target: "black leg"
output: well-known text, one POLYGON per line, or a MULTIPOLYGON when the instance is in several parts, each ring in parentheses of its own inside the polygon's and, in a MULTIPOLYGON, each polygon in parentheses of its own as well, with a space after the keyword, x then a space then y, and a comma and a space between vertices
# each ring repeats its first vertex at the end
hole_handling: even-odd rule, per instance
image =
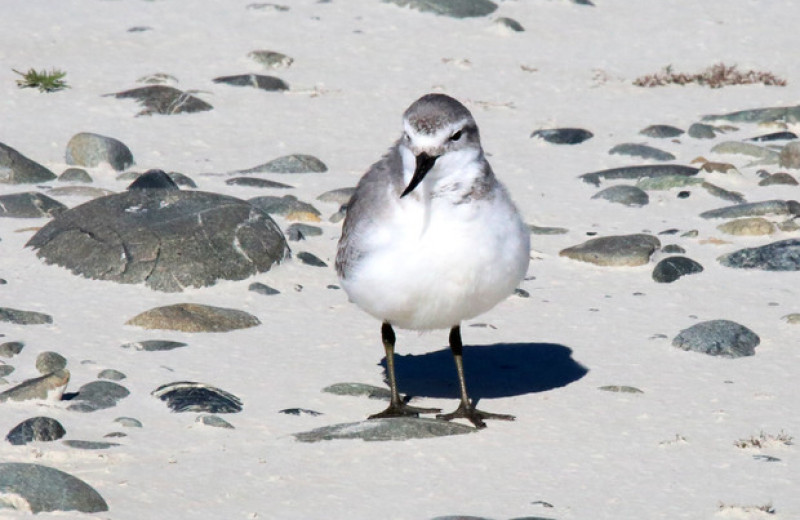
POLYGON ((515 419, 514 415, 496 414, 490 413, 477 410, 470 401, 466 387, 466 383, 463 366, 463 346, 460 331, 460 324, 451 329, 449 339, 450 347, 455 361, 458 380, 460 390, 461 400, 460 405, 453 413, 437 415, 438 419, 451 420, 457 418, 466 418, 478 428, 485 428, 484 419, 490 419, 505 420, 510 421, 515 419))
POLYGON ((421 408, 409 406, 401 400, 398 392, 395 374, 394 359, 394 350, 396 339, 395 334, 391 326, 388 322, 383 322, 381 329, 381 334, 386 356, 386 367, 391 393, 391 398, 389 407, 380 413, 369 416, 370 419, 379 418, 410 416, 416 417, 421 413, 436 413, 442 410, 434 408, 421 408))

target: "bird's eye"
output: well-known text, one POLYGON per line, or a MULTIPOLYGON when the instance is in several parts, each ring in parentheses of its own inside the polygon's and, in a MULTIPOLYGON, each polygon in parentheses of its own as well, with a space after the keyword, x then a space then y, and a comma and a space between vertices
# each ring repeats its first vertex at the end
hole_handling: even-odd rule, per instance
POLYGON ((462 135, 462 131, 460 130, 450 136, 449 140, 454 142, 459 140, 460 139, 462 135))

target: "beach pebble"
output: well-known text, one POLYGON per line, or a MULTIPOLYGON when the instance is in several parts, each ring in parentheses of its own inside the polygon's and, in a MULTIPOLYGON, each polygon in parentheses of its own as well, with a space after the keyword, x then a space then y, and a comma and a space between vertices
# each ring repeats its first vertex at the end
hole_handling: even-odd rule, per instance
POLYGON ((458 1, 446 0, 383 0, 384 3, 392 3, 402 7, 409 7, 416 10, 454 18, 482 17, 492 13, 497 9, 497 5, 493 2, 489 0, 462 0, 458 1))
POLYGON ((136 176, 132 183, 126 189, 130 191, 137 190, 155 189, 172 190, 176 191, 180 189, 177 183, 167 173, 162 170, 154 169, 136 176))
POLYGON ((686 250, 679 245, 675 244, 668 244, 670 245, 663 246, 661 250, 664 254, 685 254, 686 250))
POLYGON ((716 137, 716 133, 717 129, 713 126, 707 124, 701 123, 694 123, 688 128, 687 133, 690 137, 697 139, 712 139, 716 137))
POLYGON ((290 241, 297 241, 304 240, 308 237, 318 236, 322 235, 323 230, 319 227, 300 223, 293 223, 286 229, 285 234, 286 238, 290 241))
POLYGON ((649 204, 649 197, 645 191, 640 188, 633 186, 621 185, 617 185, 603 189, 592 197, 592 199, 602 199, 627 206, 643 206, 649 204))
POLYGON ((773 234, 776 230, 775 224, 761 217, 748 217, 726 222, 717 226, 717 229, 727 234, 741 236, 760 236, 773 234))
POLYGON ((298 416, 302 415, 317 416, 323 415, 323 413, 312 410, 301 408, 288 408, 279 411, 279 413, 298 416))
POLYGON ((347 382, 345 383, 338 383, 325 387, 322 392, 343 396, 365 396, 371 399, 388 400, 391 398, 391 393, 388 388, 359 383, 347 382))
POLYGON ((234 426, 227 421, 216 415, 211 415, 205 414, 197 417, 196 422, 203 424, 207 426, 228 429, 234 429, 234 426))
POLYGON ((0 183, 5 184, 23 184, 45 182, 56 179, 56 175, 51 171, 40 164, 28 158, 13 148, 0 142, 0 183))
POLYGON ((66 358, 55 352, 47 351, 39 354, 36 359, 35 366, 39 373, 44 375, 66 368, 67 364, 66 358))
POLYGON ((293 186, 286 184, 266 179, 254 177, 238 177, 230 178, 224 182, 228 185, 242 186, 249 187, 286 189, 293 188, 293 186))
POLYGON ((4 507, 35 513, 58 511, 78 511, 86 513, 94 513, 108 511, 108 505, 97 491, 80 479, 54 468, 37 464, 8 462, 0 464, 0 495, 14 496, 16 500, 3 502, 4 507))
POLYGON ((277 224, 265 213, 257 210, 246 201, 222 195, 199 191, 144 190, 128 191, 93 200, 62 213, 36 233, 26 245, 35 249, 38 256, 48 263, 59 265, 88 278, 109 280, 121 283, 143 283, 153 289, 168 292, 180 292, 186 287, 200 287, 212 285, 219 279, 239 280, 269 269, 289 254, 288 246, 277 224))
POLYGON ((112 95, 120 99, 130 98, 135 100, 145 109, 136 116, 158 114, 169 115, 183 113, 189 113, 212 110, 214 106, 188 93, 167 85, 150 85, 119 92, 112 95))
POLYGON ((288 84, 279 78, 272 76, 257 74, 243 74, 237 75, 218 77, 213 79, 214 83, 221 83, 234 86, 248 86, 267 91, 284 91, 289 89, 288 84))
POLYGON ((225 332, 238 329, 253 327, 261 324, 258 318, 244 311, 191 303, 181 303, 154 308, 144 312, 127 321, 126 325, 138 326, 146 329, 175 330, 185 332, 225 332))
POLYGON ((500 28, 508 30, 514 32, 524 32, 524 28, 517 20, 507 17, 500 17, 495 19, 493 23, 500 28))
POLYGON ((0 403, 8 401, 46 400, 55 401, 60 400, 65 388, 69 381, 70 377, 70 373, 65 368, 58 371, 45 375, 36 378, 28 379, 13 387, 0 393, 0 403))
POLYGON ((321 214, 313 205, 299 200, 293 195, 286 195, 282 197, 266 195, 252 198, 248 200, 249 203, 270 215, 277 215, 285 217, 293 213, 308 213, 319 217, 321 214))
POLYGON ((636 186, 645 191, 665 191, 673 188, 698 185, 703 185, 703 179, 696 177, 688 177, 677 175, 667 175, 659 177, 645 177, 638 180, 636 186))
POLYGON ((632 386, 618 385, 607 385, 605 386, 598 387, 599 390, 616 393, 620 393, 641 394, 645 392, 637 388, 632 386))
POLYGON ((254 282, 249 285, 248 290, 256 293, 269 296, 272 295, 280 294, 280 291, 262 283, 258 282, 254 282))
POLYGON ((637 266, 647 264, 651 256, 660 246, 660 241, 654 236, 646 234, 634 234, 630 235, 600 237, 591 239, 581 244, 562 250, 558 255, 577 260, 603 266, 637 266))
POLYGON ((87 171, 82 168, 71 167, 64 170, 61 175, 58 176, 58 180, 62 182, 83 183, 92 183, 93 179, 92 178, 87 171))
POLYGON ((672 341, 673 346, 685 350, 689 350, 715 356, 734 358, 754 355, 756 346, 760 343, 760 338, 751 330, 744 326, 729 320, 712 320, 698 323, 680 332, 672 341))
POLYGON ((86 450, 102 450, 120 446, 120 444, 111 442, 90 441, 84 440, 65 440, 61 442, 67 446, 77 449, 86 450))
POLYGON ((613 147, 608 153, 612 155, 617 154, 638 157, 645 159, 650 159, 660 161, 670 161, 675 159, 674 155, 668 152, 646 145, 631 143, 623 143, 613 147))
POLYGON ((129 428, 142 428, 143 426, 142 422, 137 419, 129 417, 119 417, 115 419, 114 418, 114 422, 124 427, 129 428))
POLYGON ((719 120, 731 122, 764 123, 779 121, 796 121, 800 120, 800 106, 793 106, 789 107, 780 107, 766 108, 742 110, 720 115, 707 115, 702 118, 703 121, 714 121, 719 120))
POLYGON ((531 234, 536 235, 560 235, 568 233, 569 229, 558 227, 545 227, 529 224, 528 227, 531 234))
POLYGON ((355 187, 346 187, 332 190, 325 192, 317 197, 317 200, 324 202, 329 202, 341 205, 349 203, 350 200, 356 189, 355 187))
POLYGON ((681 256, 674 256, 663 259, 657 263, 652 273, 652 277, 656 282, 663 283, 670 283, 685 275, 702 272, 703 268, 701 264, 689 258, 681 256))
POLYGON ((646 136, 654 138, 673 138, 682 135, 684 131, 676 127, 668 125, 651 125, 640 131, 639 133, 646 136))
POLYGON ((713 184, 706 182, 702 182, 701 187, 705 189, 711 195, 724 200, 738 204, 743 204, 747 202, 741 193, 727 190, 713 184))
POLYGON ((95 167, 101 164, 108 164, 115 170, 120 171, 125 170, 134 163, 134 158, 129 148, 122 142, 114 138, 93 133, 83 132, 74 135, 67 144, 65 155, 66 164, 87 167, 95 167))
POLYGON ((187 344, 182 342, 163 340, 141 340, 143 341, 132 342, 121 345, 122 348, 131 349, 139 351, 146 351, 150 352, 157 351, 167 351, 187 346, 187 344))
POLYGON ((796 325, 800 325, 800 313, 794 313, 783 316, 782 319, 789 324, 796 325))
POLYGON ((0 378, 4 377, 8 375, 9 375, 15 371, 15 366, 0 363, 0 378))
POLYGON ((23 351, 24 346, 24 342, 15 341, 0 343, 0 357, 11 358, 23 351))
POLYGON ((800 271, 800 239, 788 239, 771 243, 763 246, 743 249, 722 256, 717 259, 724 266, 736 268, 757 269, 769 271, 800 271))
POLYGON ((273 69, 286 68, 290 67, 294 60, 290 57, 279 52, 264 50, 256 50, 248 53, 247 56, 268 69, 273 69))
POLYGON ((437 437, 474 433, 478 429, 455 422, 449 422, 433 419, 400 417, 402 418, 376 419, 353 423, 336 424, 315 429, 310 431, 292 434, 298 442, 316 442, 335 439, 360 439, 366 441, 396 441, 437 437))
POLYGON ((747 141, 760 142, 769 142, 781 140, 791 140, 799 138, 795 133, 788 131, 779 131, 767 134, 761 135, 751 138, 747 139, 747 141))
POLYGON ((699 169, 694 167, 674 164, 666 165, 643 165, 614 168, 587 173, 579 177, 585 182, 599 186, 601 180, 628 179, 635 179, 667 177, 689 177, 694 176, 698 173, 699 169))
POLYGON ((800 142, 792 142, 785 145, 781 150, 779 157, 779 164, 781 167, 795 169, 800 169, 800 142))
POLYGON ((530 137, 537 137, 553 144, 565 144, 570 145, 579 144, 593 137, 593 133, 587 130, 579 128, 555 128, 553 129, 542 129, 534 131, 530 137))
POLYGON ((34 441, 43 442, 47 442, 57 440, 63 437, 66 433, 65 429, 57 420, 47 417, 38 416, 28 419, 20 423, 11 430, 5 438, 11 445, 24 445, 34 441))
POLYGON ((779 172, 765 177, 757 184, 760 186, 783 185, 796 186, 799 184, 796 178, 789 173, 783 172, 779 172))
POLYGON ((168 407, 175 412, 236 413, 242 411, 242 401, 235 395, 210 385, 194 382, 181 381, 162 385, 152 392, 152 395, 167 403, 168 407))
POLYGON ((787 215, 800 216, 800 203, 792 200, 788 201, 782 200, 769 200, 765 201, 733 205, 707 211, 700 214, 702 218, 710 219, 715 218, 733 218, 770 215, 787 215))
POLYGON ((70 405, 66 408, 71 411, 84 412, 92 412, 113 407, 122 399, 130 395, 129 390, 123 386, 111 381, 103 380, 86 383, 77 390, 77 395, 70 400, 70 405))
POLYGON ((127 376, 122 372, 118 370, 112 369, 104 369, 97 374, 97 379, 104 379, 112 381, 119 381, 124 380, 127 376))
POLYGON ((718 144, 711 148, 711 152, 719 154, 723 154, 744 155, 752 158, 761 160, 767 163, 778 163, 779 157, 779 153, 773 150, 749 143, 732 141, 725 141, 718 144))
POLYGON ((0 322, 8 322, 21 325, 44 324, 49 324, 54 321, 50 315, 33 311, 27 311, 4 307, 0 307, 0 322))
POLYGON ((0 217, 29 218, 33 218, 52 217, 65 211, 67 206, 56 200, 48 196, 38 192, 23 192, 3 195, 0 195, 0 217))
POLYGON ((315 255, 311 253, 307 252, 299 252, 296 256, 298 260, 299 260, 304 264, 316 267, 327 267, 327 264, 315 255))
POLYGON ((290 155, 279 157, 268 162, 245 170, 241 170, 233 173, 245 174, 260 173, 322 173, 328 170, 327 166, 320 160, 312 155, 299 154, 290 155))

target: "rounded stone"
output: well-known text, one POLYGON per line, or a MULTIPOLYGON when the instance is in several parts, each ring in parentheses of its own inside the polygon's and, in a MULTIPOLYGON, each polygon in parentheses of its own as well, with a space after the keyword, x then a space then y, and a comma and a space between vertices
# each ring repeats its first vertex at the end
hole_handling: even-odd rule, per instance
POLYGON ((236 413, 242 411, 242 402, 237 396, 213 386, 202 383, 182 381, 163 385, 152 392, 154 396, 165 402, 175 412, 236 413))
POLYGON ((701 264, 689 258, 680 256, 676 256, 663 259, 655 266, 652 276, 655 281, 661 283, 670 283, 685 275, 702 272, 703 268, 701 264))
POLYGON ((37 370, 42 374, 48 374, 66 368, 67 364, 66 358, 55 352, 48 351, 40 353, 37 357, 35 365, 37 370))
POLYGON ((24 502, 23 509, 29 510, 33 513, 56 511, 78 511, 86 513, 96 513, 108 510, 108 505, 98 492, 80 479, 56 469, 36 464, 22 463, 0 463, 0 495, 15 495, 24 502))
POLYGON ((113 369, 105 369, 97 374, 98 379, 105 379, 113 381, 119 381, 124 380, 127 376, 123 372, 113 369))
POLYGON ((723 265, 736 268, 759 269, 769 271, 800 271, 800 239, 787 239, 758 247, 742 249, 719 257, 718 261, 723 265))
POLYGON ((47 417, 33 417, 22 422, 13 428, 6 437, 6 440, 13 445, 23 445, 34 441, 47 442, 57 440, 63 437, 66 433, 65 429, 57 420, 47 417))
POLYGON ((570 145, 579 144, 593 137, 593 133, 587 130, 579 128, 554 128, 552 129, 542 129, 534 131, 530 137, 536 137, 553 144, 563 144, 570 145))
POLYGON ((676 127, 668 125, 652 125, 638 132, 641 134, 649 137, 658 138, 673 138, 682 135, 684 131, 676 127))
POLYGON ((712 320, 696 324, 680 332, 673 340, 672 345, 685 351, 689 350, 719 357, 735 358, 754 355, 756 346, 760 343, 760 338, 751 330, 744 326, 730 320, 712 320))
POLYGON ((65 156, 66 164, 88 167, 95 167, 103 163, 109 164, 114 170, 121 171, 132 165, 134 161, 132 153, 124 143, 114 138, 92 133, 83 132, 75 135, 71 138, 67 145, 65 156))
POLYGON ((46 182, 55 179, 56 175, 51 171, 40 164, 28 158, 13 148, 0 142, 0 183, 5 184, 16 184, 46 182))
POLYGON ((87 183, 92 183, 93 179, 92 178, 87 171, 81 168, 76 168, 67 168, 58 178, 59 181, 64 182, 87 183))
POLYGON ((741 236, 760 236, 774 234, 776 227, 773 223, 761 217, 751 217, 733 220, 719 225, 716 228, 726 234, 741 236))
POLYGON ((611 202, 633 207, 639 207, 649 204, 649 197, 647 193, 640 188, 634 186, 618 185, 606 188, 594 195, 591 199, 603 199, 611 202))
POLYGON ((168 306, 155 308, 144 312, 127 321, 126 325, 138 326, 146 329, 175 330, 186 332, 225 332, 233 330, 257 326, 261 324, 260 320, 247 312, 238 310, 190 303, 181 303, 168 306))
POLYGON ((599 237, 591 239, 581 244, 560 251, 559 255, 581 261, 603 266, 637 266, 647 264, 651 256, 661 245, 657 237, 645 234, 599 237))

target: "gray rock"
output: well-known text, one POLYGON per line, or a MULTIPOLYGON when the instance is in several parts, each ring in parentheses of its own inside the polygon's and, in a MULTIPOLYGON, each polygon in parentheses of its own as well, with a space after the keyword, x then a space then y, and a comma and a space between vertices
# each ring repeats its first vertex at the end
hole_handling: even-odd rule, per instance
POLYGON ((221 83, 234 86, 248 86, 267 91, 284 91, 289 89, 288 84, 279 78, 271 76, 258 74, 243 74, 239 75, 227 76, 214 78, 214 83, 221 83))
POLYGON ((126 325, 138 326, 146 329, 175 330, 185 332, 225 332, 238 329, 253 327, 261 324, 258 318, 244 311, 239 310, 189 303, 181 303, 167 306, 154 308, 144 312, 127 321, 126 325))
POLYGON ((800 142, 792 142, 785 145, 781 150, 779 157, 779 165, 782 167, 794 169, 800 169, 800 142))
POLYGON ((784 185, 796 186, 800 184, 793 176, 788 173, 784 172, 779 172, 768 176, 764 178, 759 182, 759 186, 784 185))
POLYGON ((299 200, 293 195, 286 195, 282 197, 272 196, 261 196, 252 198, 248 200, 250 204, 264 212, 271 215, 278 215, 284 217, 292 213, 309 213, 313 215, 320 216, 321 214, 313 205, 299 200))
POLYGON ((771 200, 734 205, 707 211, 700 214, 702 218, 710 219, 715 218, 735 218, 753 216, 776 215, 789 215, 800 216, 800 203, 792 200, 788 201, 782 200, 771 200))
POLYGON ((87 450, 102 450, 114 447, 120 446, 120 444, 111 442, 85 441, 87 440, 66 440, 61 442, 67 446, 78 449, 87 450))
POLYGON ((706 190, 711 195, 736 204, 742 204, 746 203, 746 200, 742 194, 738 192, 729 191, 707 182, 703 182, 699 185, 706 190))
POLYGON ((643 165, 608 169, 584 174, 580 176, 583 181, 589 183, 599 186, 601 180, 626 179, 658 178, 671 176, 688 177, 695 176, 700 169, 682 165, 668 164, 670 165, 643 165))
POLYGON ((127 98, 134 99, 145 108, 138 116, 144 115, 161 114, 168 115, 182 113, 189 113, 212 110, 212 106, 206 102, 188 93, 167 85, 151 85, 111 94, 117 98, 127 98))
POLYGON ((18 354, 23 350, 24 346, 24 342, 15 341, 0 343, 0 357, 11 358, 18 354))
POLYGON ((133 342, 121 345, 122 348, 131 349, 139 351, 146 351, 150 352, 157 351, 167 351, 187 346, 187 344, 182 342, 163 340, 145 340, 141 341, 133 342))
POLYGON ((50 400, 55 401, 60 400, 64 390, 69 381, 70 376, 69 371, 64 369, 45 375, 35 378, 26 380, 12 388, 0 393, 0 403, 8 401, 45 400, 50 400))
POLYGON ((701 264, 689 258, 681 256, 674 256, 663 259, 657 263, 652 274, 652 278, 659 283, 670 283, 675 281, 685 275, 702 272, 703 268, 701 264))
POLYGON ((14 372, 15 368, 14 366, 9 365, 0 363, 0 378, 7 376, 14 372))
POLYGON ((773 150, 749 143, 732 141, 725 141, 718 144, 711 148, 711 152, 719 154, 726 154, 743 155, 769 163, 777 163, 779 160, 779 153, 773 150))
POLYGON ((537 226, 530 224, 528 226, 531 234, 536 235, 560 235, 568 233, 569 229, 558 227, 545 227, 537 226))
POLYGON ((123 372, 113 369, 104 369, 98 373, 97 378, 100 379, 104 379, 112 381, 119 381, 124 380, 127 376, 123 372))
POLYGON ((570 145, 579 144, 593 137, 593 133, 584 129, 576 128, 556 128, 554 129, 542 129, 534 131, 530 137, 537 137, 554 144, 566 144, 570 145))
POLYGON ((301 261, 304 264, 316 267, 327 267, 327 264, 319 258, 311 253, 307 252, 301 252, 297 254, 297 259, 301 261))
POLYGON ((718 120, 732 122, 765 123, 778 121, 789 122, 800 122, 800 106, 792 107, 777 107, 745 110, 719 115, 707 115, 702 118, 703 121, 716 121, 718 120))
POLYGON ((327 426, 309 431, 293 434, 296 440, 300 442, 316 442, 337 439, 361 439, 365 441, 394 441, 438 437, 474 433, 477 429, 458 423, 432 419, 403 417, 403 418, 376 419, 353 423, 346 423, 327 426))
POLYGON ((505 17, 498 17, 494 22, 496 26, 503 28, 516 32, 524 32, 524 27, 516 20, 511 18, 505 17))
POLYGON ((21 325, 42 324, 50 324, 53 320, 51 316, 46 314, 33 311, 27 311, 4 307, 0 307, 0 322, 8 322, 21 325))
POLYGON ((290 251, 278 226, 267 214, 246 202, 232 197, 200 191, 145 190, 128 191, 93 200, 64 212, 37 232, 26 245, 37 250, 37 255, 48 263, 59 265, 88 278, 108 280, 120 283, 144 283, 152 289, 169 292, 180 292, 186 287, 200 287, 212 285, 219 279, 239 280, 266 271, 289 255, 290 251))
POLYGON ((702 123, 693 123, 689 128, 687 132, 690 137, 697 139, 712 139, 716 137, 716 129, 714 126, 702 123))
POLYGON ((136 190, 157 189, 172 190, 176 191, 180 189, 178 185, 167 173, 162 170, 156 169, 152 169, 136 177, 134 181, 126 189, 130 191, 136 190))
POLYGON ((53 468, 36 464, 20 463, 0 463, 0 495, 13 496, 25 504, 14 505, 17 501, 4 501, 4 506, 16 509, 28 510, 33 513, 56 511, 78 511, 86 513, 96 513, 108 510, 108 505, 96 490, 78 478, 53 468))
POLYGON ((752 138, 746 139, 747 141, 760 142, 769 142, 783 140, 791 140, 799 138, 795 133, 788 131, 779 131, 757 136, 752 138))
POLYGON ((0 142, 0 184, 21 184, 45 182, 55 179, 56 175, 51 171, 38 163, 26 157, 16 150, 0 142))
POLYGON ((292 223, 286 230, 285 235, 289 241, 294 241, 305 240, 306 237, 321 236, 323 231, 320 227, 299 223, 292 223))
POLYGON ((346 382, 348 383, 337 383, 324 388, 322 392, 343 396, 365 396, 371 399, 388 400, 391 398, 391 392, 387 388, 359 383, 346 382))
POLYGON ((622 204, 628 206, 643 206, 649 204, 649 197, 646 192, 639 188, 634 186, 618 185, 606 188, 594 195, 591 199, 603 199, 612 202, 622 204))
POLYGON ((689 350, 715 356, 730 358, 735 358, 754 355, 756 346, 760 343, 760 338, 750 329, 732 321, 726 320, 713 320, 698 323, 680 332, 672 341, 673 346, 685 350, 689 350))
POLYGON ((304 415, 315 416, 319 416, 323 415, 323 413, 312 410, 301 408, 286 408, 278 412, 286 415, 293 415, 297 416, 304 415))
POLYGON ((95 167, 105 163, 109 164, 114 170, 123 171, 134 163, 133 155, 127 146, 117 139, 93 133, 83 132, 74 135, 69 141, 66 148, 65 159, 67 164, 88 167, 95 167))
POLYGON ((625 143, 614 146, 608 153, 638 157, 660 161, 670 161, 675 159, 674 155, 668 152, 646 145, 631 143, 625 143))
POLYGON ((214 415, 201 415, 196 418, 196 422, 198 422, 208 426, 227 429, 234 429, 234 426, 227 421, 218 416, 214 415))
POLYGON ((285 189, 294 188, 290 185, 266 179, 251 177, 235 177, 230 179, 226 180, 225 184, 240 186, 262 188, 272 188, 285 189))
POLYGON ((76 197, 97 198, 115 193, 113 191, 91 186, 61 186, 48 188, 47 192, 54 196, 76 197))
POLYGON ((758 247, 742 249, 719 257, 718 261, 724 266, 736 268, 755 269, 770 271, 800 271, 800 239, 787 239, 758 247))
POLYGON ((181 381, 163 385, 154 390, 152 395, 167 403, 168 407, 175 412, 236 413, 242 411, 242 401, 235 395, 210 385, 194 382, 181 381))
POLYGON ((253 282, 247 289, 256 293, 269 296, 269 295, 273 295, 280 294, 278 290, 259 282, 253 282))
POLYGON ((662 247, 661 251, 666 254, 685 254, 686 250, 682 247, 676 244, 670 244, 662 247))
POLYGON ((775 224, 761 217, 747 217, 726 222, 717 226, 717 229, 727 234, 739 236, 760 236, 773 234, 776 230, 775 224))
POLYGON ((492 13, 497 9, 497 5, 489 0, 383 0, 384 3, 391 3, 403 7, 408 7, 423 12, 429 12, 434 14, 456 18, 481 17, 492 13))
POLYGON ((645 191, 663 191, 678 187, 701 185, 705 182, 702 178, 694 177, 688 177, 676 175, 668 175, 659 177, 645 177, 638 180, 636 186, 645 191))
POLYGON ((48 442, 60 439, 67 433, 62 425, 55 419, 40 416, 27 419, 16 426, 6 435, 6 440, 13 445, 24 445, 35 441, 44 442, 48 442))
POLYGON ((67 408, 67 410, 87 413, 116 406, 119 401, 131 394, 127 388, 111 381, 100 380, 88 383, 79 388, 76 396, 71 399, 71 404, 67 408))
POLYGON ((256 50, 247 54, 247 56, 266 68, 271 69, 287 68, 290 67, 294 60, 290 57, 284 54, 278 52, 266 50, 256 50))
POLYGON ((44 375, 66 368, 67 364, 66 358, 55 352, 47 351, 39 354, 36 359, 35 366, 40 373, 44 375))
POLYGON ((654 138, 673 138, 682 135, 684 131, 676 127, 668 125, 651 125, 639 132, 640 134, 654 138))
POLYGON ((114 418, 114 422, 119 424, 124 427, 131 428, 142 428, 143 424, 137 419, 129 417, 119 417, 115 419, 114 418))
POLYGON ((318 196, 317 200, 324 202, 329 202, 341 205, 348 204, 356 189, 355 187, 347 187, 345 188, 341 188, 328 191, 318 196))
POLYGON ((57 179, 62 182, 87 183, 92 183, 93 179, 85 169, 72 167, 66 169, 57 179))
POLYGON ((581 244, 562 250, 558 255, 581 261, 603 266, 637 266, 647 264, 651 256, 661 245, 659 240, 655 236, 644 234, 600 237, 591 239, 581 244))
POLYGON ((630 386, 618 385, 607 385, 598 388, 599 390, 616 393, 621 393, 640 394, 645 393, 638 388, 630 386))
POLYGON ((235 172, 241 174, 264 173, 322 173, 328 170, 326 165, 314 156, 302 154, 293 154, 291 155, 283 156, 252 168, 235 172))
POLYGON ((52 217, 65 211, 67 206, 58 201, 38 192, 25 192, 2 195, 0 195, 0 217, 29 218, 33 218, 52 217))

